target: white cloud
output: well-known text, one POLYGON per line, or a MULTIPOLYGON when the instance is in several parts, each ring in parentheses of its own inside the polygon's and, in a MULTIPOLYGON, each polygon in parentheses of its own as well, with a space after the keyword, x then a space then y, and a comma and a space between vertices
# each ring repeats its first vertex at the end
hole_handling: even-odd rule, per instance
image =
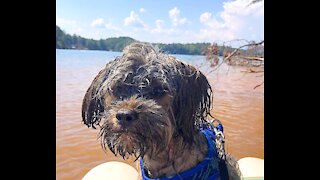
POLYGON ((97 40, 106 38, 111 37, 120 36, 125 33, 122 29, 116 26, 112 23, 110 22, 106 22, 101 18, 96 19, 91 22, 87 23, 80 23, 76 21, 56 17, 56 24, 64 31, 68 34, 72 35, 75 34, 81 36, 85 38, 92 38, 97 40))
POLYGON ((56 26, 57 24, 60 28, 65 27, 73 27, 71 28, 75 29, 79 28, 78 23, 76 21, 72 20, 65 19, 56 17, 56 26))
POLYGON ((224 28, 225 26, 225 24, 223 23, 218 22, 215 18, 213 18, 211 13, 207 12, 206 12, 200 15, 200 22, 211 28, 220 29, 220 28, 224 28))
POLYGON ((200 29, 199 33, 196 35, 197 39, 205 40, 211 42, 215 42, 219 43, 221 41, 228 41, 234 39, 236 39, 236 36, 230 31, 221 31, 209 29, 207 29, 203 28, 205 29, 200 29))
POLYGON ((235 39, 243 39, 252 40, 252 38, 262 40, 263 36, 264 10, 263 1, 249 6, 251 0, 236 0, 234 1, 224 2, 223 11, 218 13, 214 16, 209 12, 205 12, 200 15, 199 20, 204 26, 204 28, 200 29, 199 33, 197 36, 198 40, 217 41, 227 41, 235 39))
POLYGON ((225 2, 224 3, 223 8, 224 8, 226 13, 241 16, 246 16, 250 15, 259 16, 263 15, 264 11, 263 5, 263 1, 250 5, 249 4, 253 1, 251 0, 235 0, 237 1, 225 2))
POLYGON ((156 27, 160 29, 163 28, 164 22, 165 21, 159 19, 157 20, 156 20, 155 24, 156 22, 156 27))
POLYGON ((164 20, 158 19, 154 22, 154 26, 148 26, 140 19, 139 15, 132 10, 129 17, 125 18, 124 23, 125 26, 129 26, 138 27, 131 30, 136 33, 134 38, 139 40, 153 42, 161 42, 166 43, 179 42, 183 43, 184 42, 192 42, 192 40, 195 40, 194 36, 191 31, 188 30, 188 27, 184 26, 182 29, 180 25, 191 24, 187 19, 188 18, 180 17, 180 11, 176 6, 168 12, 171 23, 167 25, 164 20))
POLYGON ((103 18, 99 18, 94 20, 93 21, 91 24, 92 27, 103 27, 104 25, 104 19, 103 18))
POLYGON ((205 23, 209 21, 211 18, 212 14, 208 12, 206 12, 200 15, 200 21, 201 23, 205 23))
POLYGON ((169 11, 169 16, 171 20, 173 25, 175 26, 182 25, 190 22, 187 21, 187 18, 180 18, 180 10, 176 7, 175 7, 169 11))
POLYGON ((130 16, 125 18, 124 21, 124 25, 127 26, 142 27, 146 28, 147 26, 140 18, 138 14, 137 14, 133 11, 131 11, 130 14, 130 16))
POLYGON ((74 24, 77 22, 70 20, 68 20, 61 18, 56 17, 56 24, 59 26, 63 26, 68 24, 71 25, 69 24, 74 24))
POLYGON ((142 13, 146 11, 144 8, 140 8, 139 11, 142 13))
POLYGON ((84 31, 84 29, 85 29, 83 24, 81 24, 74 20, 72 20, 56 17, 56 25, 57 25, 63 30, 67 33, 73 35, 73 34, 77 34, 78 35, 84 31))
POLYGON ((116 31, 120 31, 120 28, 119 28, 111 23, 111 22, 107 23, 106 22, 105 27, 106 29, 116 31))
POLYGON ((156 27, 154 28, 149 29, 148 31, 152 34, 156 33, 167 34, 171 34, 176 31, 174 28, 165 28, 165 21, 164 21, 160 19, 159 19, 155 21, 156 27))
POLYGON ((173 18, 171 19, 176 18, 180 15, 180 10, 179 9, 175 7, 176 8, 174 8, 169 11, 169 14, 170 18, 173 18))
POLYGON ((144 13, 148 11, 142 7, 130 12, 127 17, 124 18, 122 24, 115 24, 110 20, 100 18, 84 23, 80 23, 69 19, 69 20, 56 17, 56 24, 58 25, 69 34, 77 34, 87 38, 92 38, 97 39, 118 36, 129 36, 141 41, 170 43, 175 42, 185 43, 190 42, 215 42, 219 43, 237 39, 243 39, 259 41, 263 39, 264 24, 264 10, 263 1, 249 6, 248 5, 252 0, 235 0, 231 1, 223 2, 223 8, 221 12, 213 11, 204 11, 198 15, 198 20, 199 26, 193 22, 194 26, 190 26, 190 20, 183 16, 184 11, 182 11, 177 7, 173 7, 167 11, 169 18, 168 20, 162 19, 155 19, 155 21, 146 23, 148 19, 145 19, 144 13))
POLYGON ((108 30, 116 31, 120 31, 120 28, 114 25, 110 22, 106 23, 103 18, 99 18, 94 20, 93 20, 91 24, 90 25, 91 27, 98 28, 102 28, 102 29, 106 28, 108 30))

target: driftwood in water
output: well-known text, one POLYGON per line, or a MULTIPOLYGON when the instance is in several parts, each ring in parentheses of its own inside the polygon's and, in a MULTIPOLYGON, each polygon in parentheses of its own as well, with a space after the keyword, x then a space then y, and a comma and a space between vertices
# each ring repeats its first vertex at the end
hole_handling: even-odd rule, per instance
POLYGON ((224 59, 224 60, 228 65, 239 66, 256 67, 262 67, 264 66, 264 62, 260 60, 244 58, 241 56, 234 56, 227 58, 224 59))
POLYGON ((263 61, 264 61, 264 58, 262 57, 257 57, 243 56, 238 56, 241 58, 250 60, 263 61))
MULTIPOLYGON (((262 41, 258 43, 252 43, 246 44, 235 49, 231 52, 227 50, 224 50, 223 55, 223 62, 225 62, 229 65, 238 66, 259 67, 263 67, 264 65, 264 57, 252 55, 250 54, 252 53, 254 54, 259 51, 260 48, 264 47, 260 45, 264 43, 264 41, 262 41), (250 52, 249 54, 241 54, 243 53, 239 50, 245 47, 248 47, 249 49, 247 53, 250 52)), ((219 48, 217 44, 213 43, 212 45, 208 47, 205 53, 206 55, 206 60, 210 61, 210 66, 215 67, 219 65, 219 48)))
POLYGON ((240 66, 259 67, 263 67, 264 65, 264 59, 263 57, 245 56, 239 54, 241 53, 237 52, 242 48, 246 47, 247 46, 251 47, 255 47, 260 45, 264 43, 264 41, 262 41, 258 43, 252 43, 241 46, 233 51, 232 53, 226 53, 224 56, 224 60, 227 64, 232 65, 240 66))

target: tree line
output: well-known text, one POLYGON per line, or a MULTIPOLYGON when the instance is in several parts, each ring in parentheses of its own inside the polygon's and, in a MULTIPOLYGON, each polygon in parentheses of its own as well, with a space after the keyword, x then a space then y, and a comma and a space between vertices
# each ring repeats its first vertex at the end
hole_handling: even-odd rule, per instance
MULTIPOLYGON (((110 38, 97 40, 84 38, 80 36, 76 35, 70 35, 66 33, 57 26, 56 27, 56 49, 79 49, 94 50, 117 51, 123 51, 124 47, 134 42, 138 41, 134 39, 129 37, 124 37, 110 38)), ((166 53, 173 54, 201 55, 205 55, 210 44, 211 43, 188 43, 184 44, 178 43, 165 44, 161 43, 151 43, 154 45, 158 46, 160 50, 166 53)), ((222 48, 218 54, 222 55, 222 48)))
POLYGON ((77 49, 96 50, 117 51, 122 51, 124 47, 137 40, 135 40, 129 37, 110 38, 106 39, 96 40, 84 38, 80 36, 75 35, 75 34, 71 36, 60 29, 60 27, 56 26, 56 48, 59 49, 77 49))

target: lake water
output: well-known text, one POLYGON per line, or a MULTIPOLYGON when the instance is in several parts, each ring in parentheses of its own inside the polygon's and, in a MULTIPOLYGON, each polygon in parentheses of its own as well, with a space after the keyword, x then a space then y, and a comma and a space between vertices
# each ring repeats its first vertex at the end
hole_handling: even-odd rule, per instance
MULTIPOLYGON (((56 51, 56 176, 58 180, 69 180, 80 179, 92 168, 101 163, 112 160, 117 160, 133 165, 132 160, 126 161, 115 157, 110 153, 105 154, 100 145, 100 141, 97 139, 99 130, 88 129, 85 125, 81 124, 81 108, 82 100, 87 89, 96 75, 105 65, 109 61, 122 54, 121 52, 94 51, 80 50, 57 50, 56 51)), ((255 89, 253 88, 264 80, 260 73, 243 73, 247 69, 243 67, 231 67, 223 63, 215 72, 206 61, 204 56, 174 55, 179 59, 198 67, 207 77, 212 85, 214 94, 213 109, 212 114, 217 118, 221 120, 224 126, 226 139, 226 150, 238 159, 249 156, 264 158, 264 84, 255 89)))

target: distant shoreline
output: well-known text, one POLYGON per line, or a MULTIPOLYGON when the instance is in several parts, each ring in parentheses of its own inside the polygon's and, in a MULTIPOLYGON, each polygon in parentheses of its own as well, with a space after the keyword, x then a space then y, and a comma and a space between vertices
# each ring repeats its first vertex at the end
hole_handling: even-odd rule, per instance
POLYGON ((92 51, 99 51, 114 52, 120 52, 120 53, 123 51, 116 51, 106 50, 102 50, 88 49, 83 49, 69 48, 56 48, 56 50, 77 50, 92 51))
MULTIPOLYGON (((104 39, 97 40, 84 38, 80 36, 76 35, 71 35, 66 33, 57 26, 56 27, 56 49, 72 49, 85 50, 83 49, 90 50, 103 50, 108 51, 121 52, 125 47, 133 42, 137 42, 139 41, 129 37, 116 37, 104 39)), ((162 51, 169 54, 197 55, 204 55, 211 43, 207 43, 203 42, 204 43, 184 43, 186 44, 178 43, 172 43, 168 44, 158 43, 150 43, 156 46, 162 51)))
MULTIPOLYGON (((82 49, 72 49, 60 48, 56 48, 56 50, 70 50, 85 51, 96 51, 105 52, 109 52, 122 53, 122 51, 116 51, 102 50, 98 50, 82 49)), ((191 54, 177 54, 165 53, 168 54, 172 55, 185 56, 201 56, 205 57, 205 55, 196 55, 198 54, 191 55, 193 54, 189 55, 191 54)), ((221 57, 222 59, 222 56, 218 56, 221 57)))

